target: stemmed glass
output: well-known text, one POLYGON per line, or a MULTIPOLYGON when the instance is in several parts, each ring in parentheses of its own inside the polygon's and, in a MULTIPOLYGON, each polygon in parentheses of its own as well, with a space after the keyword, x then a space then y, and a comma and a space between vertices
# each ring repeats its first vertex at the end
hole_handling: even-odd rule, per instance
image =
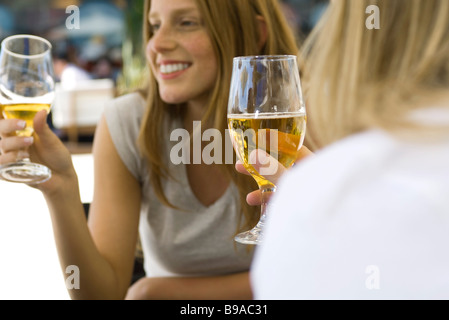
POLYGON ((256 181, 262 194, 261 214, 259 222, 253 229, 239 234, 235 237, 235 241, 246 244, 257 244, 261 242, 263 225, 265 221, 268 197, 276 190, 275 181, 270 181, 280 168, 277 166, 291 167, 297 159, 299 151, 303 144, 306 128, 306 110, 302 95, 299 71, 297 65, 297 57, 292 55, 279 55, 277 56, 251 56, 234 58, 228 109, 228 125, 235 152, 246 169, 256 181), (258 171, 253 167, 256 161, 263 164, 258 171))
MULTIPOLYGON (((15 131, 17 136, 32 136, 34 131, 33 124, 34 116, 41 110, 49 111, 54 99, 54 92, 55 84, 53 76, 53 67, 50 42, 40 37, 29 35, 17 35, 6 38, 2 43, 0 57, 0 107, 4 118, 11 119, 20 119, 26 121, 26 127, 22 130, 15 131)), ((6 181, 33 184, 41 183, 51 178, 51 171, 45 166, 32 162, 27 158, 16 162, 0 166, 0 178, 6 181)))

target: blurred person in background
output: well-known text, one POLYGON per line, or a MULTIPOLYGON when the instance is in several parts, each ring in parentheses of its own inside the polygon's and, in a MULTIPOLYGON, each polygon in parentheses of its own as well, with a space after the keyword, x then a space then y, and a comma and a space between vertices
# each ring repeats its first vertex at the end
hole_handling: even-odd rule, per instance
POLYGON ((449 241, 449 3, 445 0, 334 0, 304 49, 307 59, 304 76, 309 118, 308 131, 317 148, 316 154, 298 164, 280 179, 278 191, 270 203, 264 241, 257 251, 251 271, 251 281, 256 299, 449 299, 449 254, 447 248, 449 241), (375 5, 380 11, 379 29, 368 29, 370 15, 365 12, 370 5, 375 5))
POLYGON ((75 88, 78 82, 88 80, 92 78, 90 74, 85 70, 77 65, 75 56, 77 55, 72 47, 64 47, 56 50, 53 56, 54 66, 54 72, 57 79, 61 84, 62 88, 66 90, 75 88))

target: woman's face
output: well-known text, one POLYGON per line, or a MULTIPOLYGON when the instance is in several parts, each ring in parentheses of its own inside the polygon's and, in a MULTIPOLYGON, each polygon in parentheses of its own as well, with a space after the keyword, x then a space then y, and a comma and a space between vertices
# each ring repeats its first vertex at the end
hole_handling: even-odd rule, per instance
POLYGON ((163 101, 172 104, 177 104, 187 102, 193 102, 205 104, 214 85, 217 77, 217 62, 209 35, 203 24, 202 18, 194 0, 152 0, 149 15, 149 23, 153 34, 148 43, 146 50, 146 55, 159 86, 159 92, 163 101))

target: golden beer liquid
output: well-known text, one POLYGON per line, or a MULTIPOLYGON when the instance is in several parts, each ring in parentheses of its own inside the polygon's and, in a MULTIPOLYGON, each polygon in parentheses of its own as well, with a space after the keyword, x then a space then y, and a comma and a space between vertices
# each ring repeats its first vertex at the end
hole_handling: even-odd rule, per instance
POLYGON ((235 150, 242 161, 245 168, 254 178, 259 186, 266 185, 273 185, 273 183, 257 172, 255 168, 250 164, 249 155, 253 150, 260 149, 269 154, 285 167, 289 168, 297 159, 304 139, 306 126, 306 115, 303 113, 285 113, 283 114, 275 113, 261 114, 244 114, 228 115, 228 125, 235 150), (277 134, 277 143, 270 143, 270 139, 277 134), (277 131, 272 132, 275 128, 277 131))
POLYGON ((33 132, 33 121, 35 116, 38 112, 42 110, 50 111, 50 104, 12 104, 10 105, 0 105, 2 113, 4 118, 9 119, 20 119, 26 121, 27 124, 24 130, 15 131, 18 136, 31 136, 33 132))

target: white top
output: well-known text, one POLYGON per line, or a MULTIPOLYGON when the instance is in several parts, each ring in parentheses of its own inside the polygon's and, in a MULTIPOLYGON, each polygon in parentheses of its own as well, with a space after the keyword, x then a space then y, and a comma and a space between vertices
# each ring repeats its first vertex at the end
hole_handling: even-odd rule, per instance
POLYGON ((174 165, 169 157, 171 149, 180 142, 170 140, 170 132, 181 127, 180 121, 172 121, 167 127, 165 134, 160 137, 161 145, 167 148, 161 152, 175 180, 168 179, 162 181, 166 196, 173 205, 185 210, 178 210, 167 207, 158 200, 150 182, 146 160, 140 156, 136 144, 141 122, 145 109, 145 102, 139 94, 135 93, 116 98, 106 106, 105 114, 111 137, 122 160, 132 175, 141 183, 143 196, 139 228, 144 257, 144 269, 148 277, 176 276, 180 275, 187 276, 217 275, 248 271, 252 258, 252 253, 247 251, 245 246, 236 244, 233 239, 237 227, 238 213, 241 207, 237 187, 232 183, 222 197, 209 207, 202 205, 192 192, 184 164, 174 165))
POLYGON ((449 138, 434 144, 402 142, 381 131, 371 131, 349 137, 324 149, 309 159, 304 160, 283 177, 279 185, 278 192, 270 205, 265 232, 265 242, 257 249, 251 275, 251 279, 256 299, 449 299, 449 138))

